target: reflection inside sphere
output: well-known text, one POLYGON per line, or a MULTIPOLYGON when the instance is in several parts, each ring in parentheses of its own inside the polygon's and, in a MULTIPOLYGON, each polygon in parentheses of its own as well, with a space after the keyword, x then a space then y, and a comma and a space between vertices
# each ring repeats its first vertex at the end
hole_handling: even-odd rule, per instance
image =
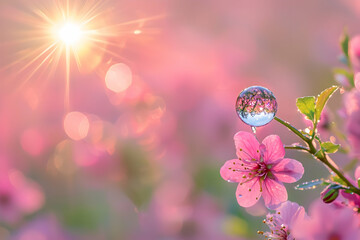
POLYGON ((253 86, 243 90, 239 95, 236 102, 236 111, 241 120, 248 125, 256 127, 265 125, 269 123, 275 116, 277 109, 277 104, 276 99, 272 92, 266 88, 259 86, 253 86))

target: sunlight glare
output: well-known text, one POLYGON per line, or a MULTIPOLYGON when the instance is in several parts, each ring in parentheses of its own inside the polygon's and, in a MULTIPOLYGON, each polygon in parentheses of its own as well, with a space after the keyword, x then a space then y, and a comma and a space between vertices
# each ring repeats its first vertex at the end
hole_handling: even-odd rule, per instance
POLYGON ((70 22, 66 22, 59 30, 58 33, 58 37, 67 45, 73 45, 77 43, 81 38, 83 34, 81 29, 79 25, 75 23, 70 22))
MULTIPOLYGON (((10 18, 20 26, 14 35, 21 33, 22 37, 14 41, 14 45, 20 49, 15 52, 14 60, 0 67, 0 71, 15 69, 9 72, 13 80, 21 79, 18 89, 22 87, 31 79, 49 78, 60 73, 64 79, 64 105, 66 113, 70 111, 70 80, 72 71, 77 70, 82 74, 86 74, 94 72, 102 76, 106 69, 101 69, 103 61, 111 59, 124 60, 123 56, 117 52, 126 47, 124 43, 134 35, 143 34, 142 29, 146 29, 146 23, 165 16, 161 15, 146 18, 130 19, 126 21, 113 22, 117 17, 112 7, 102 1, 92 0, 71 1, 67 0, 50 0, 50 5, 37 8, 29 4, 25 11, 19 10, 19 15, 10 18)), ((131 85, 132 75, 128 67, 124 66, 111 72, 106 81, 107 88, 116 93, 123 92, 131 85)), ((30 98, 29 103, 31 108, 37 108, 37 98, 31 94, 25 98, 30 98)), ((76 137, 83 138, 82 134, 76 137)), ((142 37, 136 39, 143 41, 142 37)))

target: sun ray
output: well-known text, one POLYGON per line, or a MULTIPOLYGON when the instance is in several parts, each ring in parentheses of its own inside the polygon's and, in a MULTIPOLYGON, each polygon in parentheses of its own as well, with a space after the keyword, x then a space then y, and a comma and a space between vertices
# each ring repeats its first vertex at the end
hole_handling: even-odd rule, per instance
POLYGON ((67 45, 66 48, 66 77, 65 94, 65 108, 66 112, 69 112, 70 110, 70 49, 67 45))
POLYGON ((74 50, 76 51, 73 51, 74 58, 77 66, 78 68, 79 69, 80 69, 82 65, 81 66, 81 61, 79 56, 78 51, 74 50))
MULTIPOLYGON (((100 58, 99 63, 94 63, 99 65, 103 55, 108 58, 109 57, 123 61, 127 58, 117 53, 124 46, 118 42, 120 38, 125 39, 144 32, 143 30, 146 23, 166 17, 163 15, 158 15, 120 22, 116 20, 118 16, 113 14, 113 7, 109 0, 104 1, 86 0, 76 0, 72 1, 68 0, 44 0, 43 4, 39 3, 36 9, 31 9, 29 4, 29 9, 22 12, 18 11, 16 16, 10 16, 13 21, 20 25, 22 36, 15 40, 10 42, 1 42, 2 45, 13 46, 18 46, 21 48, 16 50, 14 56, 18 56, 15 60, 1 67, 0 71, 8 71, 9 69, 18 68, 16 75, 22 74, 27 76, 21 78, 23 82, 19 86, 24 86, 27 82, 35 76, 46 74, 48 78, 59 69, 63 71, 65 80, 64 89, 65 94, 64 99, 64 106, 67 112, 70 110, 70 85, 71 73, 75 70, 81 71, 82 68, 86 69, 91 64, 84 60, 94 54, 99 54, 100 58)), ((17 37, 20 32, 16 32, 17 37)), ((94 69, 92 66, 88 69, 94 69)))
POLYGON ((152 21, 158 19, 160 19, 166 17, 165 13, 160 15, 154 16, 151 17, 138 19, 129 21, 116 24, 115 24, 111 26, 108 27, 114 27, 128 25, 136 23, 140 23, 152 21))
POLYGON ((95 45, 95 48, 99 49, 112 56, 122 60, 124 60, 126 59, 122 56, 118 54, 113 51, 110 50, 106 48, 101 46, 95 45))
POLYGON ((18 89, 19 89, 27 83, 40 68, 46 63, 48 65, 50 64, 47 60, 53 55, 57 48, 57 46, 55 46, 53 50, 47 55, 43 61, 33 69, 32 69, 30 73, 23 81, 19 86, 18 89))
POLYGON ((84 15, 84 16, 81 17, 80 21, 86 24, 90 22, 97 17, 101 15, 106 11, 108 11, 109 10, 99 11, 98 9, 101 3, 101 1, 99 1, 93 5, 84 15))
POLYGON ((53 43, 44 50, 38 55, 29 62, 19 70, 19 74, 20 73, 26 69, 35 62, 41 57, 49 51, 50 51, 51 48, 56 47, 57 42, 55 42, 53 43))
POLYGON ((41 18, 47 23, 51 25, 54 25, 55 23, 51 18, 46 15, 43 11, 39 9, 35 9, 34 12, 36 14, 41 18))

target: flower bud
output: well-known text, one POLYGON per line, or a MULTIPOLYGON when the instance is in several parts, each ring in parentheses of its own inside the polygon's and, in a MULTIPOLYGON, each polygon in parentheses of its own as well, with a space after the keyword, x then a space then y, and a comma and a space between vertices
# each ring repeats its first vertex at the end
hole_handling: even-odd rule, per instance
POLYGON ((325 204, 326 202, 327 204, 332 202, 338 197, 339 193, 339 190, 343 187, 341 186, 336 184, 332 184, 330 185, 329 185, 322 191, 320 195, 321 195, 321 198, 325 204))

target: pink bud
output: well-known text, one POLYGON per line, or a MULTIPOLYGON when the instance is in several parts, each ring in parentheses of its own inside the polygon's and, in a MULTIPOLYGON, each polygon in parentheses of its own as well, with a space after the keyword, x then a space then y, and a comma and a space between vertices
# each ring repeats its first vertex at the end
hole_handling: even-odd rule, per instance
POLYGON ((329 185, 322 191, 320 195, 321 195, 321 200, 322 198, 323 202, 328 204, 329 203, 333 202, 338 197, 339 193, 339 189, 343 188, 339 185, 335 184, 330 184, 332 185, 329 185))

